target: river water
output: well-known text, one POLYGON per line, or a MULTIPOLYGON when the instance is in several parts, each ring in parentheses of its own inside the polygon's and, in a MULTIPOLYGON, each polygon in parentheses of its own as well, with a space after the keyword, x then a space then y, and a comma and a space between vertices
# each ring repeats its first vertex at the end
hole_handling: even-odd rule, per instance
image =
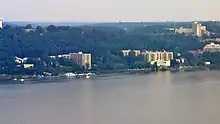
POLYGON ((106 77, 99 77, 87 80, 69 80, 41 82, 30 84, 33 82, 26 82, 29 84, 4 84, 0 85, 0 123, 3 124, 220 124, 220 72, 216 71, 208 72, 204 71, 202 72, 189 72, 177 73, 163 72, 146 75, 125 75, 106 77))

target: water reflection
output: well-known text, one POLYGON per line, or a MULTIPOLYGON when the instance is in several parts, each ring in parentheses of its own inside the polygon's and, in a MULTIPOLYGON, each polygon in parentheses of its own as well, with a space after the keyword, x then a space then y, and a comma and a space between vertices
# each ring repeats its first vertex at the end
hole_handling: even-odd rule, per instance
POLYGON ((219 114, 220 110, 220 93, 219 72, 213 71, 215 72, 199 72, 177 73, 172 73, 168 72, 145 75, 124 75, 109 77, 101 77, 97 79, 87 80, 70 80, 62 81, 62 83, 54 82, 35 84, 11 85, 0 85, 0 122, 6 124, 76 124, 144 124, 142 123, 151 124, 219 124, 220 122, 219 114))

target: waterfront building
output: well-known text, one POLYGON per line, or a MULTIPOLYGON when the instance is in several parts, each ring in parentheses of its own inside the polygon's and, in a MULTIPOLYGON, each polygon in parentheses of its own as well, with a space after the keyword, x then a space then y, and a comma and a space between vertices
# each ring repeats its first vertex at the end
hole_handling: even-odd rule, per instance
MULTIPOLYGON (((81 66, 83 66, 88 69, 91 69, 92 64, 91 61, 91 54, 85 53, 87 54, 81 53, 83 52, 80 52, 76 53, 72 53, 60 55, 56 56, 59 58, 63 58, 70 59, 76 63, 77 64, 81 66)), ((54 58, 54 56, 50 56, 50 58, 54 58)))
POLYGON ((70 58, 70 54, 64 54, 62 55, 58 55, 58 58, 64 58, 69 59, 70 58))
POLYGON ((142 52, 142 56, 143 54, 147 63, 148 62, 153 65, 153 64, 157 64, 157 66, 162 66, 169 67, 171 64, 171 60, 173 60, 174 56, 173 57, 173 52, 161 51, 163 52, 159 51, 154 52, 152 51, 144 51, 146 52, 142 52))
POLYGON ((91 54, 85 54, 81 52, 77 52, 79 53, 70 53, 69 55, 70 59, 77 63, 79 65, 83 66, 88 69, 91 69, 92 64, 91 63, 91 54))
POLYGON ((220 52, 220 45, 219 44, 211 43, 209 44, 207 44, 203 49, 204 52, 220 52))
POLYGON ((33 68, 34 66, 34 64, 23 64, 24 68, 27 68, 25 69, 29 68, 33 68))

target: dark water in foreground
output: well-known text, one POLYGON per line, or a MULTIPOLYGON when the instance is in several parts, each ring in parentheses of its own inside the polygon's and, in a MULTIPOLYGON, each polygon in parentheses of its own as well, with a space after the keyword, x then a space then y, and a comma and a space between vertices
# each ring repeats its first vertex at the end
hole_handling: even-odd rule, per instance
POLYGON ((215 71, 211 72, 199 72, 177 73, 172 74, 168 72, 162 73, 157 73, 149 75, 133 75, 108 77, 104 77, 88 80, 66 80, 61 83, 56 82, 52 83, 26 84, 20 84, 0 85, 0 124, 220 124, 220 72, 215 71))

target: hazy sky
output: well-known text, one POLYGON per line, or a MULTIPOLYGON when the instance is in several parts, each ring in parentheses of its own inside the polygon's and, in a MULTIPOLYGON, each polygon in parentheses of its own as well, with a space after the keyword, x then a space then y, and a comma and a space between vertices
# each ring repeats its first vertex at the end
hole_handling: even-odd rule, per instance
POLYGON ((17 21, 158 21, 162 20, 175 21, 204 20, 220 20, 220 6, 220 0, 0 0, 1 5, 0 10, 0 16, 6 20, 17 21))

